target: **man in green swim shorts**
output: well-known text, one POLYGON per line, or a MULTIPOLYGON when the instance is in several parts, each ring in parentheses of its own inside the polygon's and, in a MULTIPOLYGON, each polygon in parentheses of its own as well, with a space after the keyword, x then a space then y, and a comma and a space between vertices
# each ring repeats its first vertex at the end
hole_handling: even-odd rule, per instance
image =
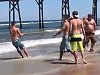
MULTIPOLYGON (((82 42, 82 38, 81 38, 81 31, 83 34, 85 36, 85 31, 84 31, 83 23, 82 20, 78 19, 79 16, 77 11, 74 11, 72 12, 73 19, 70 21, 70 30, 69 30, 69 35, 71 37, 70 44, 71 44, 71 49, 73 52, 74 53, 74 58, 75 58, 75 64, 77 64, 78 62, 77 60, 79 59, 77 58, 78 56, 77 56, 77 51, 78 49, 80 50, 82 58, 84 64, 87 64, 87 62, 85 61, 85 59, 84 59, 84 49, 83 49, 83 42, 82 42)), ((85 37, 84 38, 85 38, 85 37)))

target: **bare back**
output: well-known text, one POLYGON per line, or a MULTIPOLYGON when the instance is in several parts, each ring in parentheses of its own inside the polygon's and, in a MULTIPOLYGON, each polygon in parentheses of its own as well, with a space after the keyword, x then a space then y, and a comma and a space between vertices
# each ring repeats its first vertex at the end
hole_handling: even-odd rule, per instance
POLYGON ((69 30, 69 22, 66 20, 64 23, 63 30, 63 34, 65 34, 63 35, 68 34, 69 30))
POLYGON ((71 34, 81 34, 81 32, 83 25, 82 27, 83 23, 82 20, 78 19, 74 19, 70 21, 71 27, 71 32, 70 30, 71 34))
POLYGON ((19 30, 19 28, 13 27, 12 27, 10 31, 11 31, 11 36, 13 41, 14 40, 19 39, 19 38, 21 34, 19 30))

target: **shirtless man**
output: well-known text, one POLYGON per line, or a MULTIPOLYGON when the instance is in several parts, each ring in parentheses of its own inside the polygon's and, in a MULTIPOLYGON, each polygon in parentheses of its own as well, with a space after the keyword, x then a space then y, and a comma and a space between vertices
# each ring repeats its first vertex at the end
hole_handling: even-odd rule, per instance
POLYGON ((72 14, 73 18, 70 22, 70 28, 69 35, 71 38, 70 42, 71 44, 71 49, 74 53, 75 63, 76 65, 78 63, 78 59, 77 56, 78 58, 77 53, 78 48, 79 49, 81 53, 82 59, 84 64, 88 64, 87 63, 84 58, 84 53, 83 44, 81 36, 81 33, 83 33, 84 37, 85 40, 85 33, 83 25, 83 21, 77 18, 79 17, 79 16, 77 11, 73 11, 72 14))
POLYGON ((20 32, 19 28, 17 28, 15 22, 12 22, 11 25, 10 33, 11 35, 12 43, 15 47, 16 48, 18 53, 20 54, 22 58, 24 58, 23 53, 22 55, 21 50, 24 51, 24 52, 27 57, 29 56, 27 51, 26 51, 24 46, 21 42, 19 38, 20 37, 24 35, 24 34, 20 32))
POLYGON ((67 51, 68 51, 73 54, 70 47, 70 42, 68 38, 69 36, 68 37, 69 27, 69 21, 68 23, 69 16, 68 15, 64 15, 63 18, 64 23, 62 27, 57 33, 53 35, 53 37, 61 33, 62 32, 63 32, 62 43, 61 41, 60 50, 60 55, 59 60, 62 60, 63 53, 66 47, 67 51))
POLYGON ((84 27, 86 36, 86 40, 84 42, 84 48, 89 42, 90 39, 91 41, 91 45, 90 52, 94 51, 94 49, 93 48, 96 42, 96 38, 95 34, 96 26, 95 20, 94 20, 92 15, 90 14, 89 13, 87 18, 84 18, 83 23, 84 23, 84 27))

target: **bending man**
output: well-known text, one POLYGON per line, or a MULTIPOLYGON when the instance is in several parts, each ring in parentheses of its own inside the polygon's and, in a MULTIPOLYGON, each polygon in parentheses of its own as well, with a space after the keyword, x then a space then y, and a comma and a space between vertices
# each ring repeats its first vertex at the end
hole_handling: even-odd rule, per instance
POLYGON ((11 37, 12 41, 12 43, 15 47, 16 48, 18 53, 20 54, 22 58, 24 58, 23 53, 22 55, 21 50, 24 51, 25 55, 28 57, 29 56, 27 51, 26 51, 24 46, 21 42, 19 38, 20 37, 24 35, 24 34, 20 32, 19 28, 17 28, 15 22, 12 22, 11 25, 12 26, 10 30, 11 37))

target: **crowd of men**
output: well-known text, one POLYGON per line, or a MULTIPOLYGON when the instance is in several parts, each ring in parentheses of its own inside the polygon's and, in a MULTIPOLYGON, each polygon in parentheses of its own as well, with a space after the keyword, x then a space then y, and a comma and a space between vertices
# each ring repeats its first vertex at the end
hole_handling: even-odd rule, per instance
MULTIPOLYGON (((83 17, 82 21, 80 18, 79 20, 79 15, 77 11, 73 11, 72 14, 72 15, 71 19, 69 15, 64 15, 63 18, 63 25, 61 29, 55 34, 52 36, 54 37, 59 34, 63 32, 63 34, 62 41, 60 47, 60 54, 59 59, 61 62, 63 54, 65 49, 66 48, 68 52, 69 52, 73 55, 75 60, 75 64, 79 63, 78 62, 78 58, 79 58, 77 54, 78 49, 81 55, 82 59, 82 60, 84 64, 88 64, 87 63, 84 57, 84 51, 85 47, 89 44, 89 41, 91 41, 91 46, 89 52, 93 52, 94 50, 94 46, 96 42, 96 38, 95 34, 96 26, 95 20, 93 19, 93 15, 89 14, 87 16, 83 17)), ((17 50, 17 52, 22 56, 20 57, 24 58, 24 54, 23 56, 22 51, 24 52, 27 57, 29 57, 29 55, 25 48, 24 44, 21 43, 20 38, 20 37, 24 35, 19 29, 18 27, 17 29, 15 22, 12 22, 11 25, 10 33, 11 33, 12 44, 14 45, 17 50)))
POLYGON ((65 49, 66 48, 68 52, 69 52, 74 56, 75 60, 75 64, 79 63, 78 62, 78 58, 77 51, 79 50, 80 53, 84 64, 88 64, 87 63, 84 57, 84 51, 85 47, 89 44, 89 41, 91 41, 91 46, 89 52, 93 52, 94 50, 94 46, 96 42, 96 38, 95 34, 96 26, 95 20, 93 19, 93 15, 91 14, 86 15, 88 16, 83 17, 82 21, 80 18, 79 20, 79 15, 77 11, 73 11, 72 14, 72 15, 71 19, 69 15, 64 15, 63 18, 63 25, 61 29, 57 33, 53 35, 53 37, 61 33, 62 32, 63 32, 62 43, 61 41, 60 50, 60 55, 59 60, 62 60, 63 53, 65 49))

